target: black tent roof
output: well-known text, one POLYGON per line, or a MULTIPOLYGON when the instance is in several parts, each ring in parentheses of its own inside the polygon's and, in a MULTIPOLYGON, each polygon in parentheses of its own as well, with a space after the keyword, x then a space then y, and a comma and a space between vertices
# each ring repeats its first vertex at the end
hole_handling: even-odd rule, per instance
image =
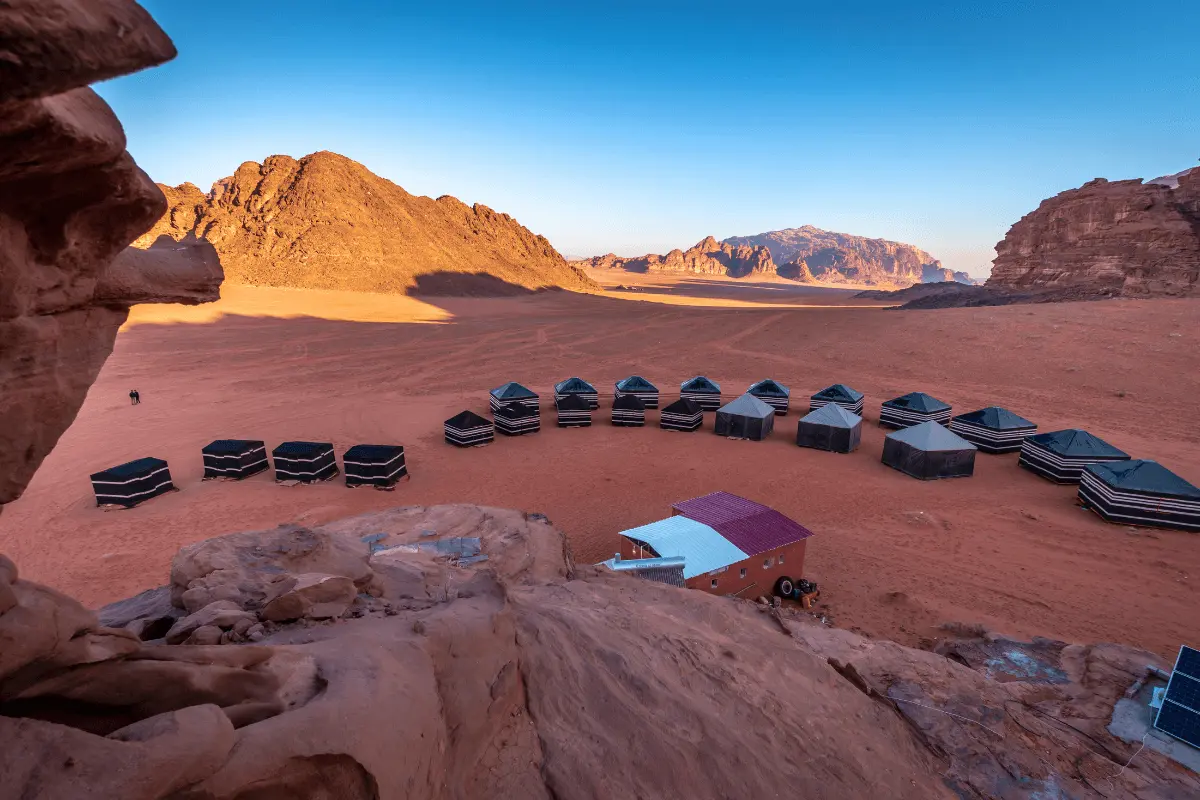
POLYGON ((464 411, 445 421, 445 425, 461 430, 491 425, 491 421, 468 410, 464 411))
POLYGON ((588 401, 578 394, 569 394, 556 401, 556 406, 559 411, 591 411, 591 405, 588 401))
POLYGON ((167 462, 161 459, 150 457, 144 457, 92 474, 89 479, 94 480, 106 477, 113 478, 133 478, 140 477, 150 472, 167 466, 167 462))
POLYGON ((593 385, 579 377, 572 377, 555 385, 555 391, 559 393, 596 393, 596 389, 593 385))
POLYGON ((1154 461, 1137 459, 1125 461, 1105 462, 1088 465, 1085 469, 1100 481, 1118 490, 1189 500, 1200 500, 1200 489, 1154 461))
POLYGON ((911 427, 904 428, 889 434, 886 438, 903 442, 917 449, 925 451, 947 451, 976 450, 975 445, 947 429, 937 422, 930 420, 911 427))
POLYGON ((913 392, 884 402, 884 405, 907 409, 922 413, 932 413, 950 410, 951 406, 923 392, 913 392))
POLYGON ((202 448, 202 453, 212 455, 236 455, 265 446, 263 441, 253 440, 223 439, 225 440, 215 440, 202 448))
POLYGON ((332 449, 332 443, 323 443, 303 441, 288 441, 280 444, 273 451, 273 455, 280 456, 299 456, 310 455, 332 449))
POLYGON ((1127 454, 1099 438, 1081 429, 1067 429, 1058 431, 1043 433, 1028 437, 1026 441, 1034 443, 1061 456, 1080 458, 1096 456, 1106 458, 1129 458, 1127 454))
POLYGON ((720 393, 721 389, 719 384, 701 375, 693 378, 681 384, 681 391, 712 393, 720 393))
POLYGON ((693 400, 686 398, 681 398, 661 409, 661 413, 669 414, 692 415, 702 413, 703 409, 699 404, 693 400))
POLYGON ((765 379, 755 383, 749 387, 748 392, 757 396, 766 396, 782 398, 786 398, 790 396, 790 389, 786 386, 772 379, 765 379))
POLYGON ((758 398, 750 394, 746 393, 721 407, 718 412, 722 414, 730 414, 756 418, 774 417, 775 409, 758 398))
POLYGON ((618 390, 628 392, 658 392, 657 387, 641 376, 634 375, 617 382, 616 387, 618 390))
POLYGON ((829 427, 852 428, 862 422, 862 417, 847 410, 842 406, 830 403, 802 417, 799 421, 804 423, 824 425, 829 427))
POLYGON ((499 400, 510 400, 535 399, 539 396, 529 389, 518 383, 512 382, 509 382, 490 391, 491 396, 499 400))
POLYGON ((613 408, 621 410, 645 410, 645 404, 643 400, 635 395, 629 394, 625 394, 614 399, 613 408))
POLYGON ((403 452, 403 447, 399 445, 385 445, 357 444, 348 449, 343 455, 343 461, 361 461, 369 463, 386 462, 403 452))
POLYGON ((1035 428, 1036 424, 1004 408, 993 406, 956 416, 952 419, 994 430, 1011 430, 1025 428, 1035 428))
POLYGON ((834 384, 813 395, 811 399, 818 400, 827 400, 837 402, 844 402, 855 403, 863 398, 863 394, 843 384, 834 384))

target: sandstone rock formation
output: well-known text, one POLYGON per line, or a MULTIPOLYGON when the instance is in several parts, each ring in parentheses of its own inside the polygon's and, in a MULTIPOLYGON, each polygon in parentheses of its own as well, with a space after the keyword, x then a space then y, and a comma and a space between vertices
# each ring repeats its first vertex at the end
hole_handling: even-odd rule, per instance
POLYGON ((216 299, 221 277, 219 263, 205 258, 176 260, 160 252, 149 261, 114 260, 132 239, 148 229, 166 208, 162 195, 128 155, 120 122, 88 83, 161 63, 175 56, 174 46, 143 9, 129 0, 97 0, 84 6, 70 0, 20 0, 0 4, 0 506, 16 498, 77 412, 132 304, 147 302, 199 303, 216 299))
POLYGON ((752 246, 733 246, 720 242, 710 236, 685 251, 675 249, 664 255, 652 254, 635 258, 624 258, 609 254, 570 263, 582 268, 621 269, 633 272, 663 272, 726 276, 735 278, 774 275, 776 267, 767 248, 752 246))
POLYGON ((1074 289, 1100 296, 1152 297, 1157 296, 1192 296, 1200 292, 1200 170, 1193 170, 1152 183, 1133 180, 1110 182, 1100 178, 1044 201, 1039 207, 1012 226, 1004 240, 996 245, 997 254, 987 286, 1021 290, 1074 289))
POLYGON ((511 293, 547 288, 590 291, 596 284, 565 261, 544 237, 531 233, 510 216, 481 205, 468 206, 448 195, 435 199, 413 195, 348 158, 331 152, 316 152, 298 160, 284 155, 269 156, 263 163, 245 162, 232 176, 217 182, 207 194, 191 183, 172 188, 160 185, 170 204, 153 229, 134 244, 143 248, 165 236, 175 240, 196 238, 214 245, 230 282, 266 286, 349 290, 380 293, 479 294, 511 293))

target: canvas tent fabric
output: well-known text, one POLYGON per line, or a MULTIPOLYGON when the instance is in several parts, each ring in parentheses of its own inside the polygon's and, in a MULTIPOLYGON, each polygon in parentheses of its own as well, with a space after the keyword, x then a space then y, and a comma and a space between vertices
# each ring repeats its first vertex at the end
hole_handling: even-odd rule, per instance
POLYGON ((705 412, 715 410, 721 406, 721 390, 720 385, 704 376, 697 376, 681 384, 680 393, 680 398, 692 400, 700 405, 705 412))
POLYGON ((485 445, 494 441, 494 426, 493 422, 468 410, 465 410, 444 422, 444 434, 446 442, 459 447, 469 447, 485 445))
POLYGON ((540 416, 537 409, 522 405, 511 405, 500 408, 494 413, 495 427, 499 432, 508 436, 517 436, 534 433, 540 431, 540 416))
POLYGON ((990 453, 1006 453, 1020 450, 1021 443, 1026 437, 1036 433, 1036 424, 1004 408, 993 406, 953 417, 950 422, 949 429, 976 445, 980 450, 990 453))
POLYGON ((386 445, 356 444, 343 454, 343 464, 346 486, 370 485, 383 488, 393 486, 408 474, 403 445, 386 445))
POLYGON ((839 405, 831 403, 821 407, 802 418, 798 421, 796 442, 798 446, 840 453, 850 453, 859 446, 861 439, 862 418, 839 405))
POLYGON ((1129 455, 1101 439, 1081 429, 1066 429, 1026 437, 1022 442, 1018 461, 1019 465, 1053 482, 1064 484, 1079 483, 1083 469, 1087 464, 1131 460, 1129 455))
POLYGON ((657 409, 659 405, 659 391, 654 385, 641 376, 634 375, 617 382, 615 386, 615 397, 620 397, 624 395, 633 395, 641 399, 646 409, 657 409))
POLYGON ((863 394, 843 384, 834 384, 811 396, 810 401, 810 411, 814 411, 823 406, 831 403, 839 405, 860 416, 862 415, 864 400, 863 394))
POLYGON ((810 530, 770 507, 728 492, 720 491, 676 503, 672 507, 676 514, 706 525, 717 531, 750 557, 805 540, 813 535, 810 530))
POLYGON ((678 587, 685 588, 684 570, 686 565, 686 558, 677 557, 657 558, 625 559, 615 558, 600 563, 612 571, 633 575, 642 579, 678 587))
POLYGON ((748 439, 757 441, 765 439, 773 429, 775 412, 773 408, 756 397, 747 393, 718 409, 714 426, 715 434, 732 438, 748 439))
POLYGON ((1168 528, 1200 532, 1200 489, 1153 460, 1132 460, 1089 464, 1082 471, 1078 497, 1082 505, 1094 511, 1106 521, 1123 524, 1168 528))
POLYGON ((882 462, 917 479, 928 480, 956 477, 968 477, 972 475, 976 450, 974 445, 932 420, 891 432, 885 439, 882 462))
POLYGON ((611 422, 614 426, 629 427, 640 427, 644 425, 645 419, 645 406, 643 402, 637 395, 627 394, 616 397, 613 402, 611 422))
POLYGON ((764 379, 753 384, 748 388, 747 392, 763 401, 774 408, 777 415, 786 415, 789 409, 790 397, 790 388, 772 379, 764 379))
POLYGON ((240 480, 267 469, 269 465, 264 441, 256 440, 224 439, 214 441, 202 448, 202 459, 204 468, 203 479, 229 479, 240 480))
POLYGON ((174 488, 167 461, 146 456, 90 475, 98 506, 117 505, 130 508, 173 489, 174 488))
POLYGON ((667 430, 691 432, 701 428, 703 421, 703 410, 700 405, 689 399, 681 398, 662 409, 660 413, 660 427, 667 430))
POLYGON ((945 425, 949 423, 951 414, 951 406, 927 394, 920 392, 914 392, 884 402, 881 407, 880 424, 894 428, 902 428, 920 424, 927 421, 932 421, 945 425))
POLYGON ((332 444, 302 441, 289 441, 279 445, 272 452, 275 468, 275 481, 298 481, 306 483, 328 480, 338 474, 338 468, 332 444))
POLYGON ((509 382, 492 390, 489 394, 489 404, 493 413, 507 407, 522 406, 537 410, 539 406, 539 396, 529 389, 518 383, 509 382))
POLYGON ((556 401, 557 423, 559 427, 589 427, 592 423, 591 404, 582 395, 574 394, 567 394, 556 401))
POLYGON ((685 561, 683 573, 685 579, 690 579, 731 565, 750 557, 714 528, 685 516, 673 516, 650 524, 623 531, 619 534, 635 543, 648 548, 648 554, 663 558, 682 557, 685 561))
POLYGON ((597 409, 599 405, 599 394, 593 385, 579 377, 573 377, 554 385, 556 403, 568 396, 578 396, 584 399, 588 404, 590 409, 597 409))

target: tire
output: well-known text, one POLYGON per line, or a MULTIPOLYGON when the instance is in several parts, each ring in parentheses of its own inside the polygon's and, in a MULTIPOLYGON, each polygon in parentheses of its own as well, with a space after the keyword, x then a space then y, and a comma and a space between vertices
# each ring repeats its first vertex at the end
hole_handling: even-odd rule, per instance
POLYGON ((778 579, 775 585, 774 592, 775 595, 786 598, 791 598, 795 591, 795 585, 790 577, 784 576, 778 579))

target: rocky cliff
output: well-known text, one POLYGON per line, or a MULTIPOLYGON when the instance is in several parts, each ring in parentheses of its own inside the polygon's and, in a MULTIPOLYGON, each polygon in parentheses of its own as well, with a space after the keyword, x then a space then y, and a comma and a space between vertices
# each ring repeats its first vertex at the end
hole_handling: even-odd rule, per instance
POLYGON ((1139 180, 1110 182, 1100 178, 1041 202, 1040 207, 1016 222, 996 248, 997 254, 987 286, 1014 289, 1078 289, 1101 295, 1118 295, 1135 297, 1196 295, 1200 278, 1200 170, 1193 170, 1146 184, 1139 180))
POLYGON ((739 278, 743 277, 773 275, 777 271, 768 249, 764 247, 733 245, 717 241, 714 237, 710 236, 685 251, 675 249, 664 255, 652 254, 640 257, 624 258, 612 254, 571 262, 579 268, 621 269, 633 272, 665 272, 725 276, 739 278))
POLYGON ((168 210, 149 233, 134 244, 141 247, 163 235, 176 239, 192 237, 214 244, 230 282, 266 286, 351 290, 382 293, 504 293, 543 288, 594 289, 592 281, 565 261, 543 236, 533 234, 510 216, 478 204, 471 207, 448 195, 435 199, 413 195, 348 158, 329 152, 319 152, 297 159, 282 155, 242 164, 231 177, 218 181, 207 194, 192 184, 161 188, 169 201, 168 210))

